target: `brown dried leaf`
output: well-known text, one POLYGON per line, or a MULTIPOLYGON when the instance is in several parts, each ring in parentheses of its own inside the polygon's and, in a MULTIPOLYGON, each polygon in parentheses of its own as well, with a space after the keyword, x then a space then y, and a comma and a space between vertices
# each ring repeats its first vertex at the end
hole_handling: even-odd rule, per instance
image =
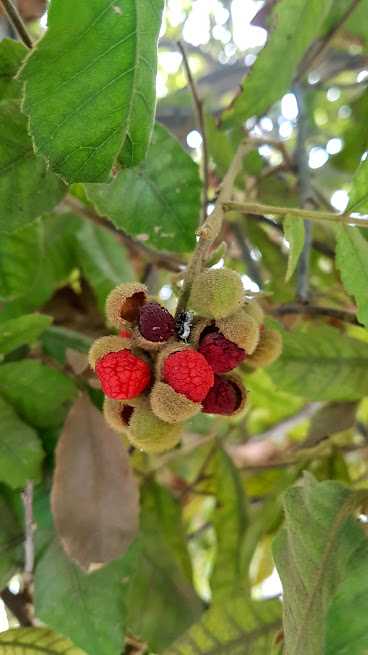
POLYGON ((66 348, 65 354, 67 363, 76 375, 80 375, 86 371, 89 367, 88 358, 87 354, 81 352, 70 348, 66 348))
POLYGON ((56 465, 52 493, 52 509, 56 527, 65 550, 69 557, 74 560, 85 570, 91 570, 98 564, 104 564, 124 554, 138 532, 139 504, 138 487, 129 465, 128 455, 120 439, 106 424, 101 413, 95 408, 87 396, 80 396, 68 416, 56 452, 56 465))

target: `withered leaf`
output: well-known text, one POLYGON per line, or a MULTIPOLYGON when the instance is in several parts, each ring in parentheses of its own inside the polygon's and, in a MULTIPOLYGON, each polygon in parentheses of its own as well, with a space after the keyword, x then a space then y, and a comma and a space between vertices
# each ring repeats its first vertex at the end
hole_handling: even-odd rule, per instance
POLYGON ((68 415, 56 452, 56 463, 52 493, 52 509, 56 528, 66 553, 85 570, 92 570, 98 564, 105 564, 125 553, 138 532, 139 504, 138 486, 129 465, 128 455, 119 437, 106 425, 102 415, 93 405, 88 397, 81 395, 68 415))

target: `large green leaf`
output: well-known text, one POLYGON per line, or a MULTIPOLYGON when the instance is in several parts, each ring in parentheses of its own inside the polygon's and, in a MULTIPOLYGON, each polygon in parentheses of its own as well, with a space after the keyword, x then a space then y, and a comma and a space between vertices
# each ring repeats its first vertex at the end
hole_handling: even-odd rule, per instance
POLYGON ((357 316, 362 323, 368 326, 368 306, 367 299, 368 277, 368 242, 357 228, 340 225, 338 228, 337 233, 336 262, 337 266, 340 271, 342 280, 346 289, 356 300, 358 308, 357 316))
POLYGON ((134 279, 134 275, 127 252, 123 244, 109 230, 85 221, 77 232, 77 260, 84 276, 93 288, 97 298, 100 311, 104 312, 105 301, 109 292, 117 285, 134 279))
POLYGON ((45 161, 34 153, 30 136, 28 135, 26 118, 21 112, 17 102, 10 100, 0 102, 0 202, 2 210, 0 216, 0 232, 11 233, 19 227, 30 222, 43 213, 53 208, 59 201, 65 192, 65 186, 47 167, 45 161))
POLYGON ((3 39, 0 43, 0 100, 20 97, 21 93, 22 85, 20 81, 14 79, 19 69, 21 64, 27 53, 27 48, 19 42, 9 39, 3 39))
POLYGON ((0 354, 6 354, 25 344, 32 344, 46 329, 51 324, 52 319, 46 315, 36 314, 30 314, 19 318, 6 321, 0 324, 0 354))
POLYGON ((119 655, 123 650, 123 641, 128 607, 127 602, 132 572, 136 563, 137 548, 133 545, 128 554, 96 572, 88 574, 83 572, 65 556, 59 544, 55 541, 49 547, 36 568, 35 581, 35 602, 36 614, 41 621, 70 638, 90 655, 119 655))
POLYGON ((215 604, 203 617, 199 622, 195 624, 165 651, 165 655, 265 655, 270 652, 275 633, 280 626, 280 619, 281 607, 279 601, 270 601, 252 602, 242 595, 238 595, 222 603, 215 604))
POLYGON ((283 332, 283 351, 281 356, 272 366, 267 369, 272 379, 281 389, 310 400, 353 400, 361 398, 368 394, 368 344, 342 334, 334 328, 324 326, 312 328, 307 331, 283 332))
POLYGON ((226 125, 243 122, 252 116, 261 116, 277 100, 290 89, 294 75, 305 51, 314 39, 318 37, 322 25, 332 5, 332 0, 283 0, 277 2, 272 17, 273 30, 269 36, 267 44, 258 56, 254 65, 244 81, 241 94, 237 97, 231 107, 224 114, 224 121, 226 125))
POLYGON ((146 236, 153 245, 159 248, 176 251, 188 251, 193 247, 195 240, 194 234, 198 221, 200 206, 200 180, 198 167, 173 136, 161 125, 157 124, 154 131, 152 142, 145 161, 136 168, 120 171, 110 185, 88 185, 88 194, 101 214, 111 219, 114 224, 132 234, 146 236))
POLYGON ((75 646, 67 639, 58 635, 47 628, 31 627, 33 628, 19 628, 13 629, 0 633, 0 655, 85 655, 84 652, 75 646))
POLYGON ((33 280, 36 278, 41 266, 41 259, 43 255, 43 226, 40 220, 36 220, 28 225, 18 229, 9 235, 1 235, 0 242, 0 300, 12 300, 21 296, 28 292, 32 286, 33 280))
POLYGON ((70 182, 75 181, 103 182, 109 179, 112 167, 123 145, 131 164, 136 164, 144 157, 151 133, 155 104, 156 52, 164 0, 117 0, 113 2, 106 0, 52 0, 48 17, 48 30, 28 59, 22 72, 25 83, 24 111, 29 116, 31 133, 37 150, 50 162, 52 168, 70 182))
POLYGON ((60 372, 33 360, 20 360, 20 361, 5 363, 0 366, 0 394, 15 407, 18 414, 34 427, 44 428, 59 425, 63 422, 69 405, 73 400, 77 391, 75 384, 72 380, 60 372))
POLYGON ((5 483, 14 488, 20 488, 24 486, 28 480, 39 480, 41 472, 41 465, 44 453, 43 452, 40 441, 35 431, 18 417, 13 408, 0 397, 0 481, 5 483))
POLYGON ((146 484, 142 490, 141 531, 141 552, 132 584, 129 605, 130 609, 128 626, 133 633, 149 643, 152 650, 160 652, 197 619, 201 612, 201 605, 187 577, 189 566, 185 545, 179 504, 175 507, 168 492, 161 488, 159 492, 156 485, 146 484), (142 611, 142 602, 144 602, 144 611, 142 611))
POLYGON ((67 359, 66 355, 67 349, 69 349, 83 353, 88 353, 93 341, 92 339, 81 333, 61 327, 55 326, 50 326, 43 334, 41 339, 44 351, 62 364, 66 363, 67 359))
POLYGON ((303 250, 305 235, 305 231, 304 222, 291 217, 286 216, 283 222, 284 234, 285 238, 289 243, 288 263, 286 275, 286 281, 290 280, 294 273, 298 264, 299 258, 303 250))
MULTIPOLYGON (((347 650, 334 650, 326 639, 326 622, 329 609, 339 588, 350 579, 351 565, 359 559, 365 565, 365 582, 367 578, 368 556, 368 543, 363 531, 352 514, 359 504, 359 496, 339 483, 332 481, 318 483, 312 476, 306 474, 303 486, 296 486, 288 490, 284 496, 285 526, 278 535, 274 543, 274 554, 277 568, 283 584, 283 592, 285 651, 288 655, 320 655, 358 652, 363 655, 363 650, 356 651, 350 650, 350 641, 347 650)), ((367 634, 368 624, 364 605, 359 612, 359 605, 350 608, 350 617, 354 613, 367 634)), ((340 642, 340 648, 344 638, 344 626, 335 622, 332 628, 337 633, 333 638, 335 643, 340 642)), ((354 592, 351 588, 351 601, 354 597, 354 592)), ((368 640, 365 636, 365 647, 368 640)), ((332 626, 330 622, 330 636, 332 626)))
POLYGON ((240 476, 231 459, 224 450, 220 449, 216 453, 214 461, 214 477, 216 501, 216 506, 213 516, 213 523, 216 534, 217 545, 215 562, 210 582, 215 601, 230 596, 240 587, 245 587, 247 580, 241 567, 241 548, 247 523, 246 499, 240 476))

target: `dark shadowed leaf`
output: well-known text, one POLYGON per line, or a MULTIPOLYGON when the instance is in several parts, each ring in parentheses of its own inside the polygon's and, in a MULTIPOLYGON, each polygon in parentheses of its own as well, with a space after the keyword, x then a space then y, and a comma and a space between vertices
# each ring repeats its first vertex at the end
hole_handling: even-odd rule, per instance
POLYGON ((48 17, 48 30, 28 59, 22 73, 25 84, 24 110, 30 119, 30 129, 37 149, 50 163, 53 169, 70 182, 75 181, 101 182, 109 179, 111 169, 123 145, 128 152, 132 164, 136 164, 144 157, 151 133, 155 104, 156 52, 164 0, 117 0, 113 2, 94 0, 86 3, 82 0, 52 0, 48 17), (50 61, 53 61, 53 75, 49 74, 50 61))
POLYGON ((138 167, 120 171, 110 185, 88 185, 88 195, 101 214, 109 218, 117 227, 149 240, 157 248, 175 251, 185 251, 193 248, 200 207, 200 193, 201 185, 198 167, 173 136, 162 125, 156 124, 151 144, 145 160, 138 167))
POLYGON ((133 578, 129 600, 129 628, 133 633, 149 643, 152 650, 160 652, 200 617, 202 606, 188 578, 191 571, 181 518, 180 505, 174 502, 169 492, 155 484, 147 483, 142 490, 141 517, 141 551, 137 564, 136 572, 133 578))
POLYGON ((302 446, 309 447, 314 446, 324 439, 331 435, 351 428, 355 424, 358 402, 336 402, 327 404, 314 414, 310 422, 307 437, 302 446))
POLYGON ((23 527, 22 523, 16 513, 9 498, 9 491, 1 486, 0 493, 0 585, 1 589, 5 588, 8 582, 22 562, 23 556, 23 544, 24 540, 23 527))
POLYGON ((49 626, 67 636, 90 655, 120 655, 123 650, 124 633, 128 608, 127 602, 132 573, 136 564, 137 549, 134 545, 126 555, 97 571, 87 574, 67 558, 60 545, 55 540, 41 559, 36 569, 35 582, 35 603, 37 616, 49 626))
MULTIPOLYGON (((288 490, 284 496, 285 526, 278 535, 274 543, 274 554, 277 568, 283 584, 285 651, 288 655, 321 655, 343 653, 352 653, 350 641, 347 651, 330 649, 330 642, 326 651, 326 624, 329 607, 342 585, 350 579, 351 563, 359 559, 365 566, 365 582, 367 573, 368 542, 353 513, 362 501, 362 497, 335 481, 318 482, 309 474, 305 476, 303 486, 296 486, 288 490)), ((333 629, 337 634, 333 642, 342 642, 344 633, 340 631, 344 627, 334 622, 333 629)), ((367 635, 367 625, 366 612, 362 607, 358 617, 367 635)), ((358 611, 359 605, 354 604, 354 612, 358 611)), ((351 588, 351 600, 354 600, 354 592, 351 588)), ((368 642, 366 637, 365 646, 368 642)))
POLYGON ((44 239, 43 224, 39 219, 7 235, 2 235, 0 239, 0 300, 12 300, 17 298, 30 291, 34 280, 36 278, 41 266, 41 259, 44 254, 44 239))
POLYGON ((165 655, 218 655, 265 655, 269 653, 276 632, 280 625, 281 606, 279 601, 268 601, 254 602, 247 599, 245 595, 235 595, 226 602, 216 604, 204 614, 202 620, 195 624, 165 651, 165 655))
POLYGON ((49 655, 86 655, 66 638, 60 636, 47 628, 31 627, 29 628, 19 628, 13 629, 0 633, 0 655, 44 655, 47 653, 49 655))
POLYGON ((27 130, 27 119, 21 112, 17 102, 11 100, 0 102, 0 201, 2 209, 0 216, 0 233, 10 233, 25 224, 29 223, 43 213, 51 209, 57 204, 64 194, 66 189, 58 177, 48 170, 46 163, 41 156, 37 156, 33 150, 32 142, 27 130))
POLYGON ((25 344, 31 344, 45 331, 52 321, 51 317, 35 313, 0 323, 0 354, 6 354, 25 344))
POLYGON ((120 438, 107 426, 101 413, 95 408, 87 397, 81 396, 76 402, 66 420, 63 432, 58 444, 52 494, 52 507, 56 527, 66 552, 74 560, 85 570, 97 564, 104 564, 124 554, 137 535, 139 506, 138 501, 138 488, 129 465, 128 454, 120 438))
POLYGON ((12 407, 8 404, 0 397, 0 481, 4 482, 13 488, 20 488, 24 486, 28 480, 39 480, 41 473, 41 465, 44 455, 40 441, 36 433, 32 428, 21 421, 12 407))

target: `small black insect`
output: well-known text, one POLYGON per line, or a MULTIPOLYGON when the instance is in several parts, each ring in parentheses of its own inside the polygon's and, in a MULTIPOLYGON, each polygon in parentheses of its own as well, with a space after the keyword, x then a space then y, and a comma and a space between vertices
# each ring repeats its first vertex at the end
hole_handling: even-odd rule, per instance
POLYGON ((179 314, 176 320, 176 332, 179 339, 183 341, 187 342, 190 336, 193 323, 193 313, 189 311, 184 311, 179 314))

